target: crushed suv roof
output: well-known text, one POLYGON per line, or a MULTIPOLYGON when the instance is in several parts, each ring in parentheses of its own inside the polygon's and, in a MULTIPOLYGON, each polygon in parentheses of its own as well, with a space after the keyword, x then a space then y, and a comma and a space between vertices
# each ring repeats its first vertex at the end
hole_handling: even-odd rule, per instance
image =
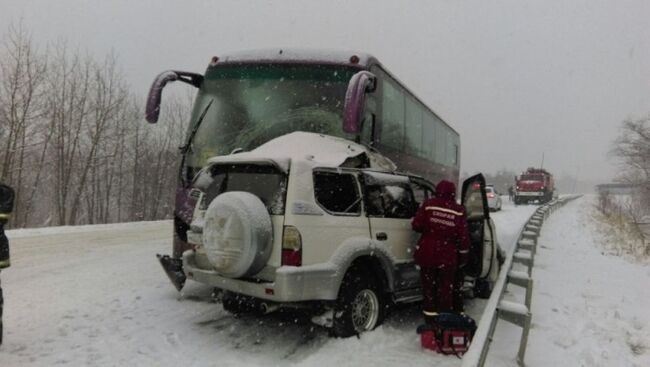
POLYGON ((284 171, 288 171, 290 160, 297 160, 309 162, 314 166, 327 167, 340 167, 356 157, 358 161, 364 161, 368 163, 370 168, 395 172, 396 166, 391 160, 376 152, 364 146, 345 139, 322 134, 303 132, 293 132, 271 140, 251 151, 209 158, 208 163, 242 163, 266 161, 272 161, 284 171))

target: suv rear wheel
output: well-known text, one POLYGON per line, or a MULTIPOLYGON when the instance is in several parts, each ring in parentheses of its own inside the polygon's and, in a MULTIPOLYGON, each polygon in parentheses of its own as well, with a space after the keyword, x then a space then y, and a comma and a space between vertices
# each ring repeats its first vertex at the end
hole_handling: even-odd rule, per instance
POLYGON ((385 300, 378 284, 362 272, 356 271, 349 271, 346 275, 341 286, 334 310, 334 315, 332 329, 333 336, 340 337, 347 337, 365 332, 373 329, 382 323, 385 315, 385 300))

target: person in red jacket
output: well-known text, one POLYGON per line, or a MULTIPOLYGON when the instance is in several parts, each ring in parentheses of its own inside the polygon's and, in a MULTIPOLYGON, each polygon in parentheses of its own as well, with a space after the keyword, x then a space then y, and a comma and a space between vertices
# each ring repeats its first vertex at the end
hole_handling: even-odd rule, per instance
POLYGON ((423 292, 423 310, 426 322, 430 323, 434 321, 437 314, 441 312, 463 312, 462 296, 459 291, 463 280, 461 268, 467 263, 470 246, 469 236, 464 206, 456 203, 455 198, 456 186, 451 182, 444 180, 437 184, 435 196, 425 200, 417 211, 412 223, 412 229, 422 234, 417 245, 414 257, 415 262, 420 268, 423 292))

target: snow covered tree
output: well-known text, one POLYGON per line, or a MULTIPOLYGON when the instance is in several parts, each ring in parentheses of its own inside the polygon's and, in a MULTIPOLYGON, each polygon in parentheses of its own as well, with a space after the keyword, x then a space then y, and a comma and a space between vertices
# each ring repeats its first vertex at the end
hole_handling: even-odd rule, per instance
POLYGON ((29 33, 20 22, 18 25, 10 25, 0 48, 0 181, 15 188, 17 202, 12 223, 15 226, 22 226, 28 222, 39 186, 44 163, 44 155, 48 146, 50 135, 44 128, 41 117, 44 109, 43 96, 45 84, 44 79, 46 68, 46 61, 33 44, 29 33))
POLYGON ((623 122, 620 135, 616 140, 613 152, 616 157, 618 157, 623 166, 623 171, 621 178, 623 181, 636 184, 640 187, 639 193, 639 197, 641 201, 639 207, 643 215, 650 215, 650 114, 649 116, 634 120, 627 120, 623 122))

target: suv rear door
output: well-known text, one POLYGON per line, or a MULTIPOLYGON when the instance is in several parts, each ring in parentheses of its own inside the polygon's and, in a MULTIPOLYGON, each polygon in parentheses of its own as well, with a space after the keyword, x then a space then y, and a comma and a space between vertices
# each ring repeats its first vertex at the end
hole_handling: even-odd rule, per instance
MULTIPOLYGON (((308 265, 322 263, 329 259, 337 248, 347 239, 355 237, 367 238, 369 229, 367 218, 362 214, 361 193, 356 172, 338 169, 315 169, 313 173, 314 202, 322 209, 324 213, 312 213, 306 212, 296 215, 294 207, 292 213, 285 222, 285 225, 295 226, 300 232, 303 244, 302 265, 308 265)), ((303 184, 304 177, 293 181, 289 184, 299 185, 303 184)), ((294 175, 299 175, 298 170, 294 170, 294 175)))
POLYGON ((462 187, 461 201, 466 211, 471 244, 470 255, 468 264, 466 268, 466 274, 474 277, 485 278, 491 273, 493 266, 496 266, 497 246, 493 223, 490 218, 485 185, 485 179, 481 173, 464 180, 462 187))

